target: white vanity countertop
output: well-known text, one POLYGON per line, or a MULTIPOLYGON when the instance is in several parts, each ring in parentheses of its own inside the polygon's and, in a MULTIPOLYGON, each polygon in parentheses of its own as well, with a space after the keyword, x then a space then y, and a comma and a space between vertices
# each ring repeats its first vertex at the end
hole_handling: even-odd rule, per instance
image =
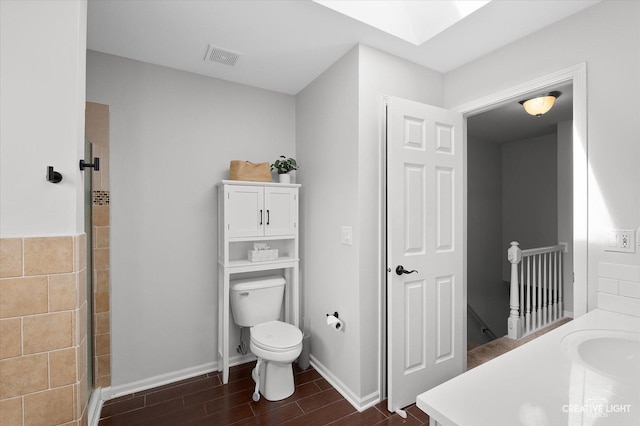
MULTIPOLYGON (((566 335, 583 330, 608 330, 640 332, 640 318, 596 309, 528 343, 417 396, 417 406, 442 425, 473 426, 512 426, 601 425, 634 426, 640 425, 640 383, 636 377, 619 380, 586 367, 583 363, 570 356, 568 351, 563 348, 562 340, 566 335)), ((583 336, 583 332, 571 336, 583 336)))

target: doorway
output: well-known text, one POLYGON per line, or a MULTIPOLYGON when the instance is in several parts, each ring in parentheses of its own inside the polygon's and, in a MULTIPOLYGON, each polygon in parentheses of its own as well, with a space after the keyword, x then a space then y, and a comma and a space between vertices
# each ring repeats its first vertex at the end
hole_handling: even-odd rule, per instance
POLYGON ((467 307, 469 311, 467 333, 468 349, 487 343, 498 337, 507 335, 507 319, 509 315, 510 281, 510 265, 506 254, 511 242, 516 241, 522 250, 566 244, 564 286, 562 297, 565 312, 573 312, 572 273, 572 246, 571 139, 573 92, 571 83, 565 83, 512 100, 506 104, 467 118, 467 273, 467 307), (559 94, 551 110, 539 117, 526 114, 518 101, 553 91, 559 94))
MULTIPOLYGON (((571 84, 573 88, 573 103, 572 107, 573 121, 572 135, 573 225, 573 262, 574 280, 573 309, 574 318, 587 312, 587 163, 586 64, 583 63, 540 78, 457 107, 452 109, 463 115, 465 122, 470 117, 524 97, 528 94, 561 84, 571 84)), ((381 346, 380 350, 381 368, 380 382, 381 400, 388 396, 388 386, 393 380, 393 369, 388 364, 394 361, 387 359, 388 335, 389 327, 387 289, 390 284, 385 274, 380 286, 382 319, 381 324, 381 346)), ((384 245, 386 245, 390 238, 387 223, 388 200, 386 187, 389 180, 385 179, 384 183, 381 187, 383 204, 382 208, 384 245)), ((386 149, 386 127, 382 130, 381 176, 387 176, 388 160, 386 149)), ((464 246, 466 246, 467 203, 467 185, 466 180, 463 185, 463 222, 464 246)), ((468 257, 465 250, 462 262, 464 266, 462 291, 466 302, 468 257)), ((465 128, 462 149, 464 153, 463 174, 466 178, 467 166, 467 137, 465 128)), ((463 315, 463 331, 458 339, 467 339, 466 311, 463 315)), ((395 266, 387 263, 387 253, 383 250, 382 263, 388 269, 395 266)), ((386 108, 381 113, 383 124, 387 121, 386 108)), ((426 384, 419 393, 429 390, 426 384)), ((463 364, 466 371, 466 356, 463 364)))

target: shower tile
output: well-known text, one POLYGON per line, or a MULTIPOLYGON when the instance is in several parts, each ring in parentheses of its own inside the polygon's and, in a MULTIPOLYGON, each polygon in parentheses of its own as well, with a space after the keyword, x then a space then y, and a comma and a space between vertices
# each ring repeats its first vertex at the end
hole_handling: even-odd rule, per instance
POLYGON ((75 340, 74 342, 76 345, 83 341, 87 336, 87 326, 88 328, 87 319, 87 312, 88 306, 85 302, 76 312, 75 320, 76 324, 74 324, 73 330, 75 330, 75 340))
POLYGON ((110 245, 110 226, 100 226, 95 228, 95 241, 94 243, 96 248, 108 248, 110 245))
POLYGON ((110 311, 110 302, 109 304, 110 292, 97 292, 94 294, 95 300, 94 309, 96 313, 101 313, 110 311))
POLYGON ((18 317, 14 319, 10 319, 0 320, 0 334, 1 338, 0 351, 0 359, 10 358, 22 355, 21 325, 21 321, 18 317))
POLYGON ((109 206, 104 205, 98 206, 94 205, 92 209, 93 213, 92 217, 94 226, 109 226, 110 222, 109 217, 109 206))
POLYGON ((76 381, 76 352, 75 348, 64 349, 64 350, 49 352, 50 387, 59 387, 65 385, 74 384, 76 381))
POLYGON ((110 375, 110 355, 101 355, 96 358, 97 361, 96 366, 96 377, 99 377, 106 376, 110 375))
POLYGON ((100 334, 95 336, 95 355, 104 355, 110 353, 110 334, 100 334))
POLYGON ((102 313, 95 314, 94 328, 95 328, 94 332, 96 335, 101 334, 105 334, 110 332, 110 316, 108 312, 102 313))
MULTIPOLYGON (((88 377, 87 373, 83 375, 78 384, 74 386, 74 412, 76 418, 82 418, 82 413, 87 405, 89 396, 88 389, 88 382, 87 384, 88 377)), ((78 426, 82 426, 79 423, 78 426)))
POLYGON ((101 377, 97 377, 93 380, 95 380, 95 386, 98 387, 106 387, 111 386, 111 383, 110 376, 105 376, 101 377))
POLYGON ((72 323, 72 312, 64 312, 25 317, 23 320, 23 348, 25 354, 29 354, 71 347, 73 342, 72 323))
POLYGON ((32 425, 43 425, 60 424, 74 420, 74 394, 72 385, 55 389, 24 396, 24 418, 25 424, 32 425))
POLYGON ((22 395, 43 390, 48 388, 48 354, 37 354, 39 355, 26 356, 8 359, 0 361, 0 377, 4 378, 0 382, 0 399, 4 399, 22 395))
POLYGON ((23 272, 22 251, 22 238, 2 238, 0 241, 0 276, 1 278, 21 276, 23 272))
POLYGON ((22 411, 22 398, 15 398, 11 399, 0 401, 0 424, 5 425, 23 425, 22 411))
POLYGON ((104 248, 100 249, 94 249, 94 257, 93 262, 95 270, 105 270, 109 269, 109 260, 110 256, 109 248, 104 248))
POLYGON ((76 347, 77 373, 77 377, 82 377, 87 370, 87 344, 86 340, 84 340, 76 347))
POLYGON ((74 241, 72 237, 36 237, 36 238, 24 238, 24 275, 38 275, 74 272, 74 241))
POLYGON ((78 272, 77 279, 78 286, 76 306, 80 306, 87 301, 87 273, 91 273, 86 269, 84 269, 78 272))
POLYGON ((51 312, 75 309, 76 305, 76 274, 58 274, 49 276, 49 311, 51 312))
POLYGON ((80 271, 87 268, 87 236, 84 232, 75 239, 77 244, 76 247, 76 259, 77 257, 76 263, 77 267, 76 271, 80 271))
POLYGON ((110 289, 109 280, 110 282, 110 272, 109 269, 94 271, 94 292, 108 292, 110 289))
POLYGON ((0 317, 4 318, 43 313, 48 312, 48 301, 47 276, 39 277, 12 278, 0 279, 0 317))

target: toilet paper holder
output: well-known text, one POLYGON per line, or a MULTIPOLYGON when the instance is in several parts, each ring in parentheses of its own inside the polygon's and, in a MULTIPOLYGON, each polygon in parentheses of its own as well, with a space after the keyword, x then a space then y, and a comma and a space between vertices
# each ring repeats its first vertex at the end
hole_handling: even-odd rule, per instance
POLYGON ((332 314, 326 314, 327 319, 328 318, 331 317, 335 317, 338 321, 334 322, 336 323, 330 324, 329 320, 327 321, 328 325, 332 325, 336 330, 340 330, 343 325, 343 321, 339 320, 339 315, 337 311, 332 314))

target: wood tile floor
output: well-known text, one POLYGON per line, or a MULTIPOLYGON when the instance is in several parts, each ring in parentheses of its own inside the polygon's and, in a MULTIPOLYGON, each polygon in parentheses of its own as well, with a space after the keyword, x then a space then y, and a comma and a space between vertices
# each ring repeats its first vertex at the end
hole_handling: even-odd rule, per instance
POLYGON ((229 384, 222 385, 220 373, 212 373, 114 399, 106 402, 102 408, 99 426, 146 425, 162 426, 187 425, 300 425, 308 426, 323 425, 424 425, 429 423, 429 417, 414 405, 407 408, 408 419, 402 419, 399 415, 390 413, 386 409, 386 401, 359 413, 312 367, 302 372, 294 366, 294 374, 296 389, 292 396, 282 401, 270 402, 262 398, 257 402, 252 401, 254 383, 250 375, 254 362, 230 368, 229 384))

